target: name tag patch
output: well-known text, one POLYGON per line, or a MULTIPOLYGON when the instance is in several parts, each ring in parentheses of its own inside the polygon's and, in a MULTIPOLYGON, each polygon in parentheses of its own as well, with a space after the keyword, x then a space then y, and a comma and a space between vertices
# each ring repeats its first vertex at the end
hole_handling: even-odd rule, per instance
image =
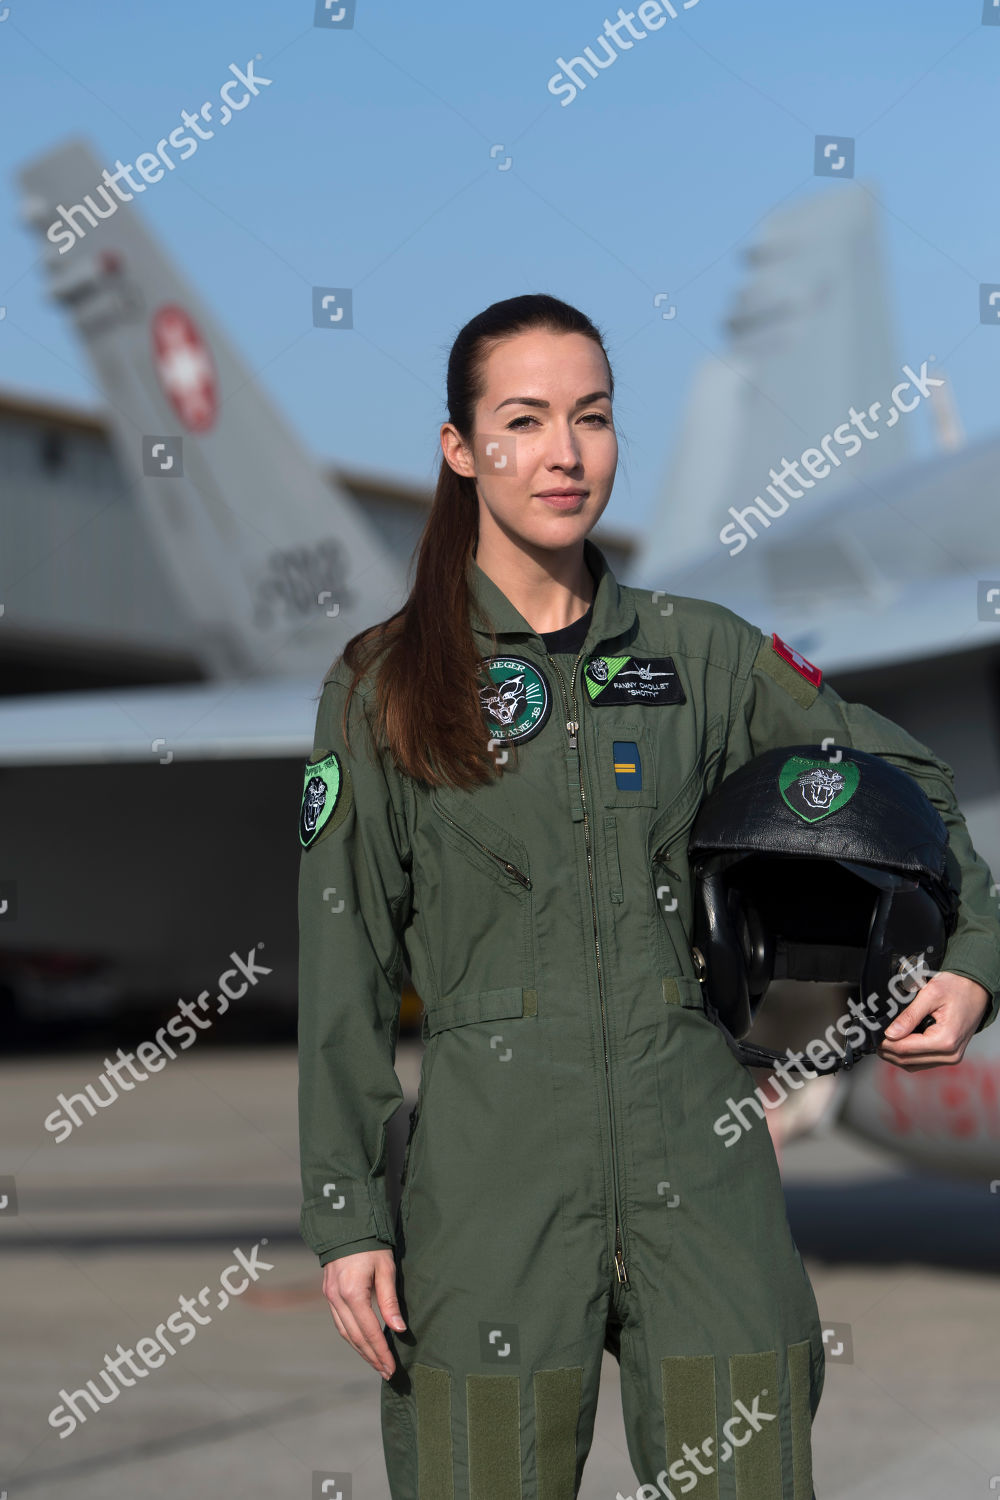
POLYGON ((687 701, 672 657, 653 658, 624 656, 594 656, 589 659, 584 670, 583 678, 591 702, 598 706, 682 704, 687 701))
POLYGON ((616 786, 622 790, 642 790, 642 767, 637 743, 615 740, 613 744, 613 764, 616 786))

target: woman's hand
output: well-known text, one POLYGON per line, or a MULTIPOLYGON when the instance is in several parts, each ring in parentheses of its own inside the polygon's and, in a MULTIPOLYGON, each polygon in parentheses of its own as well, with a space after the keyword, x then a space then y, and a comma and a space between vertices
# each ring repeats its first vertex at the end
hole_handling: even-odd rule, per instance
POLYGON ((941 970, 930 978, 887 1029, 883 1040, 876 1049, 879 1056, 896 1065, 912 1071, 960 1062, 990 1000, 989 992, 977 981, 941 970), (913 1034, 914 1029, 925 1016, 933 1016, 933 1023, 925 1032, 913 1034))
POLYGON ((344 1256, 328 1263, 323 1269, 323 1290, 339 1332, 366 1360, 387 1379, 392 1375, 395 1365, 382 1330, 371 1304, 373 1281, 378 1307, 386 1323, 398 1331, 407 1327, 400 1313, 395 1291, 395 1264, 393 1252, 387 1248, 344 1256))

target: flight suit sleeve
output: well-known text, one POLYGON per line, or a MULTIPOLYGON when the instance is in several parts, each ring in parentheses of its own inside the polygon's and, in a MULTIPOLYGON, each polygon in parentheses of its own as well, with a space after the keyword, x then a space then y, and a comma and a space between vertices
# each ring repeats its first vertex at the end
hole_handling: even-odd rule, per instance
POLYGON ((985 987, 991 998, 977 1031, 993 1023, 1000 1008, 1000 910, 991 890, 993 880, 989 867, 973 848, 965 820, 956 802, 953 769, 898 724, 865 705, 847 702, 825 681, 817 685, 775 651, 771 637, 753 627, 747 651, 749 665, 744 682, 735 684, 733 714, 729 729, 725 774, 767 749, 795 743, 815 743, 817 755, 825 753, 824 740, 877 754, 914 776, 940 814, 948 830, 950 848, 960 870, 960 901, 957 925, 948 943, 941 969, 974 979, 985 987))
POLYGON ((403 1096, 394 1065, 405 954, 401 937, 410 915, 411 897, 405 799, 399 774, 374 749, 359 688, 352 700, 349 724, 350 753, 341 731, 341 717, 349 680, 342 665, 326 680, 318 708, 311 767, 337 756, 340 779, 332 811, 301 855, 298 894, 299 946, 298 1105, 303 1202, 300 1221, 301 1235, 323 1264, 341 1256, 395 1245, 385 1188, 387 1127, 403 1096))

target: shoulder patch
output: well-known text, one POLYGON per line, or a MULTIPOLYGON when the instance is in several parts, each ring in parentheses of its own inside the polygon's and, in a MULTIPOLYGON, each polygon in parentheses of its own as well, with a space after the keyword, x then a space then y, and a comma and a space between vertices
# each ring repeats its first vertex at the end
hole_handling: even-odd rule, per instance
MULTIPOLYGON (((349 773, 343 770, 336 752, 332 751, 316 760, 306 763, 299 821, 299 838, 303 848, 310 848, 324 831, 335 825, 330 823, 336 809, 340 808, 345 815, 349 804, 349 773)), ((342 821, 339 816, 334 823, 342 821)))
POLYGON ((789 647, 776 634, 769 637, 764 636, 752 666, 766 673, 798 703, 805 708, 810 707, 817 695, 822 677, 822 672, 789 647), (790 660, 793 654, 797 660, 790 660))
POLYGON ((771 643, 775 652, 809 682, 818 689, 822 682, 822 670, 810 662, 775 633, 772 633, 771 643))

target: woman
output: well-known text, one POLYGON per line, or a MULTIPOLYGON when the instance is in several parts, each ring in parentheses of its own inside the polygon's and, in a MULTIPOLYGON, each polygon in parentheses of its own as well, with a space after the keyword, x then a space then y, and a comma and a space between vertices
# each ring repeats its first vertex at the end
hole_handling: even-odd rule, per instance
POLYGON ((943 763, 895 724, 815 683, 755 627, 718 605, 621 587, 588 535, 609 502, 617 463, 612 374, 598 329, 573 307, 541 294, 495 303, 461 330, 450 355, 442 466, 409 600, 387 623, 354 637, 324 682, 302 807, 300 1095, 305 1238, 324 1266, 324 1289, 339 1333, 382 1374, 382 1433, 394 1500, 575 1496, 590 1445, 604 1348, 620 1362, 623 1412, 640 1494, 806 1500, 812 1493, 809 1426, 822 1390, 823 1346, 812 1290, 790 1235, 768 1130, 748 1129, 731 1151, 712 1128, 728 1097, 747 1094, 749 1077, 703 1010, 688 940, 692 912, 684 845, 701 799, 725 774, 770 746, 833 739, 901 758, 943 811, 963 870, 963 906, 947 964, 912 1003, 881 1053, 903 1067, 958 1060, 1000 981, 989 871, 972 849, 943 763), (425 1049, 396 1225, 390 1223, 383 1184, 387 1126, 402 1097, 393 1066, 404 965, 423 1000, 425 1049), (668 856, 674 901, 668 918, 656 899, 668 856), (929 1035, 908 1035, 932 1011, 929 1035))

